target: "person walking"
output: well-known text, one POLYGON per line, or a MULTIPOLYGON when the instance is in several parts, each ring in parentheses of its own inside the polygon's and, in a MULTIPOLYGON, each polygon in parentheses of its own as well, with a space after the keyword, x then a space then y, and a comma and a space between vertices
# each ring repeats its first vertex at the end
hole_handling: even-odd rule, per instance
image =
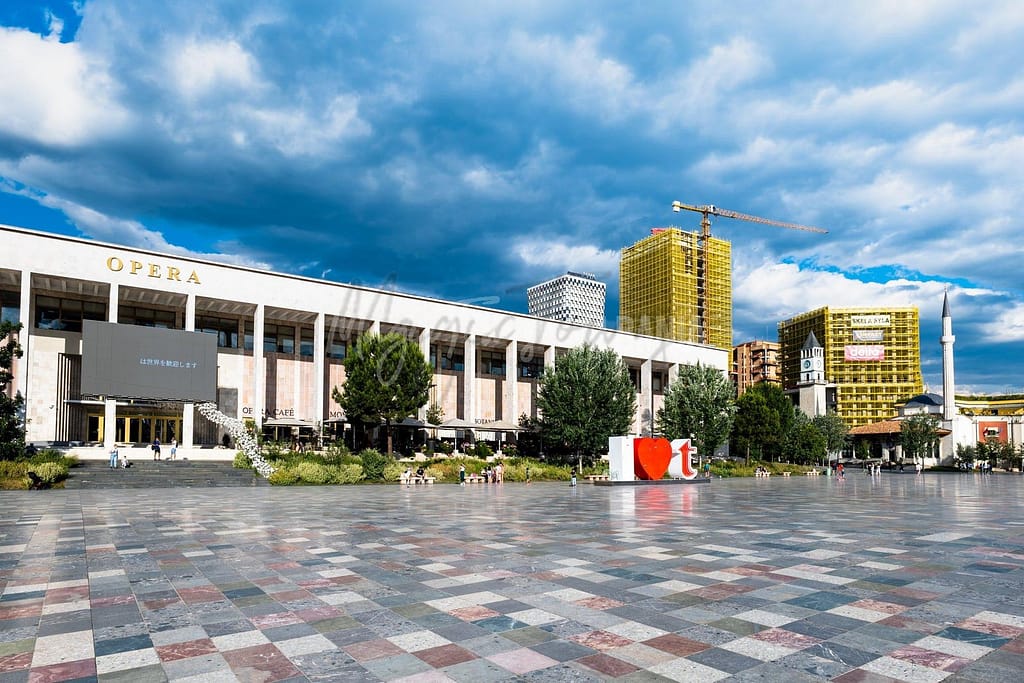
POLYGON ((527 464, 525 467, 525 476, 526 484, 531 484, 529 465, 527 464))
POLYGON ((171 460, 176 460, 176 454, 178 443, 176 439, 172 439, 169 458, 171 460))
POLYGON ((577 480, 576 473, 575 469, 572 469, 570 475, 570 486, 574 488, 577 484, 577 480))
POLYGON ((151 447, 153 454, 153 460, 161 460, 161 451, 159 438, 155 438, 152 443, 151 447))
POLYGON ((459 469, 459 480, 460 486, 465 486, 466 482, 466 469, 464 464, 460 464, 459 469))
POLYGON ((922 460, 918 459, 916 460, 915 461, 915 465, 916 473, 918 476, 922 475, 923 469, 923 465, 922 460))
POLYGON ((496 466, 494 471, 495 479, 495 483, 503 484, 503 475, 504 469, 503 465, 500 461, 496 466))
POLYGON ((118 467, 119 453, 118 448, 116 442, 111 449, 109 453, 109 469, 115 469, 118 467))

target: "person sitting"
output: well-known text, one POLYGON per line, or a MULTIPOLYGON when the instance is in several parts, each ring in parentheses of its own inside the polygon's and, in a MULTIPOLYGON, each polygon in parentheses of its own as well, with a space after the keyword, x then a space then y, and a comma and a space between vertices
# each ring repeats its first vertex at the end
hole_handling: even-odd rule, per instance
POLYGON ((416 479, 417 483, 425 483, 426 477, 424 468, 421 466, 416 469, 416 479))

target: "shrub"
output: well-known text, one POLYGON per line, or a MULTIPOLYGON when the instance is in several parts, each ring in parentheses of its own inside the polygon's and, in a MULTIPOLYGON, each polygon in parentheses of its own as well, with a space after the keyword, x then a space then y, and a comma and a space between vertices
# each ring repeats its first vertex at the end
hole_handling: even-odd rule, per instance
POLYGON ((288 467, 280 467, 273 472, 268 478, 268 482, 272 485, 289 485, 297 483, 299 480, 299 476, 295 471, 288 467))
MULTIPOLYGON (((33 465, 37 465, 45 463, 61 463, 65 460, 65 456, 60 451, 53 449, 45 449, 38 452, 30 458, 29 462, 33 465)), ((70 456, 71 461, 72 459, 77 465, 77 458, 70 456)))
POLYGON ((295 467, 295 471, 298 476, 303 482, 320 485, 329 483, 334 479, 332 468, 316 462, 307 461, 301 462, 295 467))
POLYGON ((478 458, 485 461, 489 458, 493 456, 493 451, 487 443, 481 441, 476 443, 472 453, 478 458))
POLYGON ((359 453, 364 478, 368 480, 375 481, 383 480, 386 465, 394 460, 374 449, 365 449, 359 453))
POLYGON ((45 462, 40 464, 31 466, 28 471, 32 471, 46 484, 51 485, 66 478, 68 472, 67 468, 63 463, 51 462, 45 462))
POLYGON ((439 451, 446 455, 451 455, 454 451, 454 446, 451 442, 445 441, 441 441, 438 447, 439 451))
POLYGON ((252 469, 252 464, 248 455, 242 451, 238 451, 235 456, 233 462, 233 467, 240 469, 252 469))
POLYGON ((328 445, 324 451, 322 456, 326 464, 335 465, 346 463, 352 456, 350 450, 342 443, 339 441, 328 445))
POLYGON ((389 482, 394 482, 399 481, 401 477, 401 473, 405 470, 405 466, 396 462, 390 462, 385 467, 383 473, 383 480, 389 482))
POLYGON ((506 443, 501 446, 501 451, 505 458, 515 458, 518 454, 518 450, 516 445, 512 443, 506 443))
POLYGON ((360 482, 364 477, 362 466, 357 464, 344 464, 332 469, 333 478, 332 481, 337 484, 352 484, 360 482))

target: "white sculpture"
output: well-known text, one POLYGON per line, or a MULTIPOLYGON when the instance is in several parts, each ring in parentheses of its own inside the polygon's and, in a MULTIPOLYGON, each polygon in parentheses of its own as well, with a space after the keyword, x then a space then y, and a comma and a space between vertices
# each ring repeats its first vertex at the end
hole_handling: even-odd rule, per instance
POLYGON ((236 445, 248 456, 252 464, 258 473, 266 478, 274 472, 274 468, 263 458, 257 439, 246 429, 246 425, 242 420, 230 417, 220 412, 215 403, 204 403, 197 406, 199 413, 212 422, 226 428, 235 441, 236 445))

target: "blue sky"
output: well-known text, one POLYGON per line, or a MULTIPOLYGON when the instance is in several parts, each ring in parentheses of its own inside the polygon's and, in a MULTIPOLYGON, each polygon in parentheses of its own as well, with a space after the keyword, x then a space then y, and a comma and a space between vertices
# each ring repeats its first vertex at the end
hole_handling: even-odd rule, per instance
POLYGON ((931 389, 941 391, 940 309, 947 286, 955 318, 957 392, 1024 391, 1024 288, 1020 216, 1024 213, 1024 68, 1019 57, 1024 8, 1020 2, 644 2, 392 2, 221 0, 41 2, 0 2, 0 222, 136 246, 525 311, 525 287, 569 270, 590 271, 609 283, 609 321, 617 316, 619 251, 660 225, 697 229, 699 214, 671 214, 673 199, 826 228, 824 235, 720 219, 712 233, 733 242, 735 341, 776 338, 776 322, 819 306, 919 306, 924 376, 931 389))

